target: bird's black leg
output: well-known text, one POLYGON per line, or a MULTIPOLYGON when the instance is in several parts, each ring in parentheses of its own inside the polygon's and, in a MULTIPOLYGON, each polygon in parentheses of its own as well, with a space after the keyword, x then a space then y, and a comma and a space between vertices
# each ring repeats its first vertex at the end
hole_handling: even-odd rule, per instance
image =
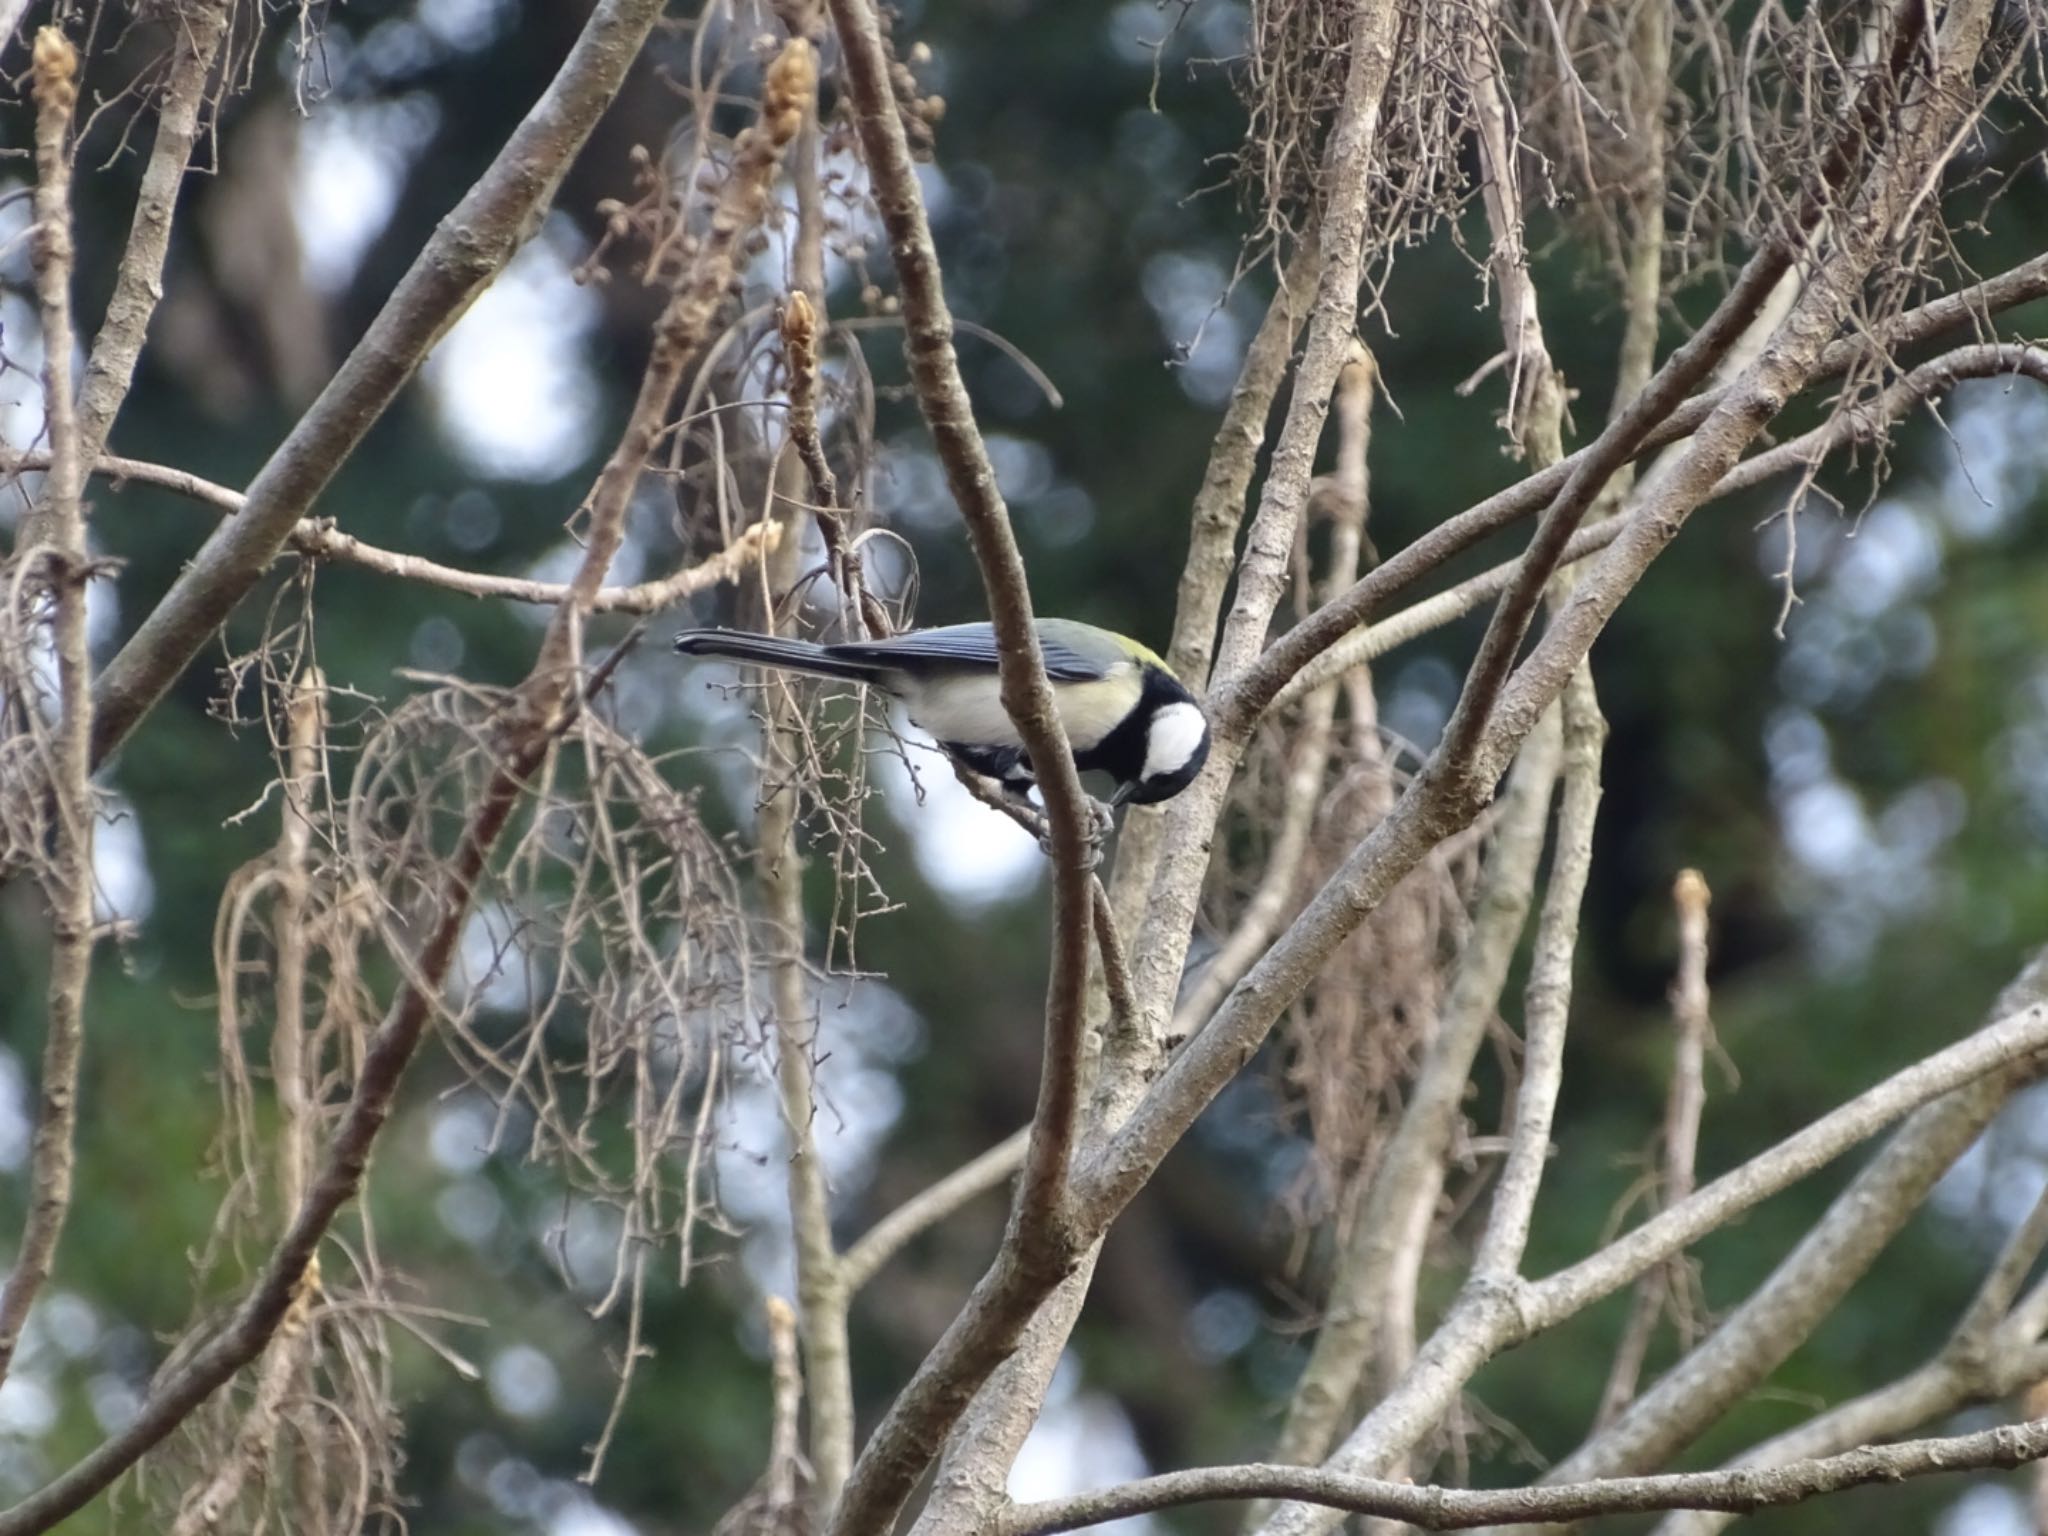
MULTIPOLYGON (((1032 820, 1044 829, 1043 811, 1030 797, 1037 783, 1027 755, 1019 748, 1004 748, 941 742, 942 750, 970 771, 999 785, 1007 798, 1030 813, 1032 820)), ((1100 861, 1103 844, 1115 824, 1109 807, 1091 797, 1085 797, 1090 819, 1086 831, 1090 850, 1087 864, 1093 869, 1100 861)), ((1039 831, 1038 842, 1049 858, 1053 854, 1048 829, 1039 831)))

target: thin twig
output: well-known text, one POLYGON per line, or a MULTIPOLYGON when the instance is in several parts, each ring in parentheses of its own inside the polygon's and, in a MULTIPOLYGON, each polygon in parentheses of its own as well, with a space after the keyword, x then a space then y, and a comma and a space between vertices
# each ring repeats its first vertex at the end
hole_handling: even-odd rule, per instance
MULTIPOLYGON (((794 1242, 799 1331, 809 1383, 809 1448, 815 1523, 828 1521, 852 1464, 855 1432, 847 1299, 832 1234, 830 1192, 815 1133, 818 1012, 806 977, 803 863, 797 840, 796 778, 805 740, 799 702, 786 683, 772 679, 763 742, 756 876, 767 921, 774 930, 768 964, 776 1050, 776 1080, 788 1148, 786 1191, 794 1242)), ((759 526, 779 527, 783 535, 776 559, 766 569, 767 587, 758 627, 776 632, 778 599, 795 585, 799 547, 795 510, 808 469, 816 498, 815 519, 825 539, 849 621, 859 635, 865 624, 858 564, 849 565, 835 484, 816 433, 817 315, 824 302, 824 215, 820 196, 816 93, 814 89, 798 104, 803 120, 791 145, 790 174, 797 184, 798 220, 791 261, 795 290, 782 314, 781 333, 789 368, 792 403, 785 424, 798 455, 780 455, 773 471, 774 500, 759 526)))
MULTIPOLYGON (((289 546, 305 557, 350 565, 393 578, 438 587, 476 599, 498 598, 548 607, 567 601, 568 585, 464 570, 401 552, 381 549, 342 532, 328 519, 303 519, 290 531, 289 546)), ((600 589, 591 608, 598 613, 652 614, 714 586, 742 579, 758 560, 774 552, 784 532, 780 524, 761 523, 742 531, 727 547, 697 564, 645 582, 600 589)), ((117 483, 130 482, 155 486, 231 514, 239 514, 247 503, 242 493, 177 468, 135 459, 102 454, 91 473, 117 483)), ((8 474, 48 469, 49 454, 25 454, 5 462, 8 474)))
MULTIPOLYGON (((1682 870, 1674 885, 1673 898, 1678 917, 1680 958, 1671 998, 1675 1041, 1663 1129, 1663 1148, 1658 1190, 1659 1204, 1666 1207, 1689 1196, 1694 1188, 1697 1142, 1705 1099, 1704 1062, 1711 1029, 1706 975, 1709 889, 1697 869, 1682 870)), ((1681 1260, 1673 1262, 1639 1280, 1595 1418, 1596 1429, 1612 1422, 1633 1397, 1656 1323, 1665 1310, 1682 1308, 1687 1280, 1681 1260)))

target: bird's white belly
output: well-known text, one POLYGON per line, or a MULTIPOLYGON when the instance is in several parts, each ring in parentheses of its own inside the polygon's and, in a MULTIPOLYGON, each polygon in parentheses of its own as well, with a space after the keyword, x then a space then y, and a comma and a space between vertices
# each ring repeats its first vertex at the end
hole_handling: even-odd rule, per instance
MULTIPOLYGON (((939 741, 1015 748, 1023 744, 1001 702, 999 684, 993 675, 909 681, 900 691, 908 715, 939 741)), ((1054 697, 1072 747, 1082 751, 1099 743, 1122 719, 1135 700, 1129 681, 1116 674, 1094 682, 1054 684, 1054 697)))

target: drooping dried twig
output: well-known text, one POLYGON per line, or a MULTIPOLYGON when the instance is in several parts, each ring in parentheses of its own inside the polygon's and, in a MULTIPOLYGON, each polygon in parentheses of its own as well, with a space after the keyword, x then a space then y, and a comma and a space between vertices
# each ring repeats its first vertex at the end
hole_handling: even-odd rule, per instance
MULTIPOLYGON (((272 1080, 279 1111, 275 1165, 278 1210, 296 1212, 305 1197, 316 1147, 314 1063, 305 1014, 309 952, 310 857, 327 706, 326 685, 316 669, 296 680, 286 705, 287 739, 281 831, 274 868, 275 1015, 271 1045, 272 1080)), ((292 1437, 281 1421, 288 1397, 305 1395, 313 1342, 311 1316, 321 1288, 318 1259, 310 1262, 261 1360, 254 1395, 227 1448, 203 1483, 191 1490, 172 1525, 173 1536, 195 1536, 217 1529, 251 1481, 281 1489, 292 1437)), ((312 1531, 320 1528, 301 1499, 297 1528, 312 1531)))

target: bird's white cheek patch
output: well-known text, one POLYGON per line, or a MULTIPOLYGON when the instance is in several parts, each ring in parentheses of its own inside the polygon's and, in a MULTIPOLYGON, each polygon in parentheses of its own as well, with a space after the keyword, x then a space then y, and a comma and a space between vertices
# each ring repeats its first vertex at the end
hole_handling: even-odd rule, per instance
POLYGON ((1147 779, 1177 772, 1185 766, 1197 750, 1206 732, 1206 723, 1200 710, 1190 703, 1178 702, 1161 709, 1150 722, 1147 737, 1147 752, 1141 776, 1147 779))

